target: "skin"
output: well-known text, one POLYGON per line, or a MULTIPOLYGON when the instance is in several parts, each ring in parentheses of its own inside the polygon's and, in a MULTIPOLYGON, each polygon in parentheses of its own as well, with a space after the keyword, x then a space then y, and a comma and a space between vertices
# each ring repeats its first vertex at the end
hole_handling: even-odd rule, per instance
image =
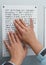
POLYGON ((10 44, 5 40, 4 42, 6 46, 7 47, 11 57, 10 61, 17 65, 21 65, 23 61, 26 56, 27 52, 26 44, 30 45, 30 46, 37 55, 41 50, 43 47, 37 39, 36 35, 35 35, 33 23, 32 19, 30 19, 30 26, 27 26, 22 19, 16 19, 14 22, 14 24, 16 28, 16 32, 15 33, 11 32, 8 33, 8 37, 9 37, 10 44), (24 45, 24 47, 23 47, 21 42, 22 41, 26 42, 24 45), (21 41, 20 41, 20 40, 21 40, 21 41))
POLYGON ((19 38, 18 37, 16 31, 15 33, 11 32, 8 33, 9 41, 11 43, 9 43, 5 40, 4 42, 6 46, 7 47, 11 57, 10 61, 17 65, 21 65, 27 53, 27 49, 25 45, 23 47, 22 44, 19 38))
POLYGON ((34 31, 33 21, 34 20, 30 19, 30 26, 26 26, 26 25, 22 19, 16 19, 14 22, 15 28, 16 26, 17 33, 19 37, 22 41, 25 41, 29 46, 30 44, 30 46, 37 55, 41 50, 43 47, 39 41, 38 41, 34 31))

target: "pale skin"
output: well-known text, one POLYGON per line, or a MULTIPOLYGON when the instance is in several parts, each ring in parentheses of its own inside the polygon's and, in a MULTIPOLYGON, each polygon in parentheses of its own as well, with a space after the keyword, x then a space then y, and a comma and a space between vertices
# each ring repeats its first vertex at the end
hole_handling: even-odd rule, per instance
POLYGON ((4 42, 6 46, 7 47, 11 57, 10 61, 14 63, 16 65, 21 65, 27 53, 27 49, 25 45, 23 46, 25 47, 23 47, 21 42, 16 33, 9 32, 8 35, 10 43, 10 46, 9 43, 5 40, 4 42))
POLYGON ((26 25, 22 19, 16 19, 14 22, 15 27, 16 27, 19 38, 29 44, 30 46, 37 55, 43 47, 37 39, 34 31, 33 21, 34 20, 30 19, 30 26, 26 26, 26 25))
POLYGON ((17 19, 14 21, 14 24, 16 28, 16 32, 15 33, 10 32, 8 33, 9 41, 10 41, 10 46, 9 43, 7 43, 6 39, 4 42, 9 51, 9 52, 10 53, 11 57, 10 61, 11 61, 17 65, 21 65, 25 57, 26 57, 26 54, 27 54, 27 48, 26 48, 26 43, 31 46, 30 46, 37 55, 41 50, 43 47, 37 39, 34 30, 33 22, 32 19, 30 19, 30 26, 26 26, 26 25, 22 19, 17 19), (27 42, 24 44, 24 47, 22 45, 21 41, 27 42), (20 40, 22 40, 20 41, 20 40))

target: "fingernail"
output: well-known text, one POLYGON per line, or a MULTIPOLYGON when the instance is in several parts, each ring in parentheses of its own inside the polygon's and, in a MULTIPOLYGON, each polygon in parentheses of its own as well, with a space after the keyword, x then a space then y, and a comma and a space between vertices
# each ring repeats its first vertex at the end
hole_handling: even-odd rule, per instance
POLYGON ((8 35, 12 33, 10 32, 9 30, 8 35))
POLYGON ((9 34, 9 33, 10 32, 6 33, 9 34))

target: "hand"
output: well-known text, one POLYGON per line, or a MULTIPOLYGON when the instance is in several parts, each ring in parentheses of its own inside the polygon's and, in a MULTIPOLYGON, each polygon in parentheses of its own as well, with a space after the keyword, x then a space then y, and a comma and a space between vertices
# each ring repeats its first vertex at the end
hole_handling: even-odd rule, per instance
POLYGON ((34 32, 34 28, 32 19, 30 19, 30 26, 26 26, 26 25, 23 20, 19 19, 18 21, 18 19, 14 21, 14 24, 17 30, 17 33, 20 39, 26 42, 30 45, 30 41, 32 45, 33 42, 34 44, 35 39, 36 41, 36 36, 34 32))
POLYGON ((14 23, 14 24, 16 28, 17 32, 18 35, 20 39, 28 43, 28 45, 30 45, 33 50, 37 55, 43 47, 37 39, 34 31, 34 28, 32 19, 30 19, 30 26, 26 26, 26 25, 22 19, 17 20, 19 19, 15 20, 14 23))
POLYGON ((21 65, 21 64, 23 61, 26 55, 27 51, 27 49, 25 45, 23 46, 25 47, 23 47, 21 42, 16 33, 9 32, 8 35, 10 43, 9 43, 5 40, 4 42, 6 46, 7 47, 9 52, 11 56, 11 57, 10 61, 16 64, 17 65, 21 65))

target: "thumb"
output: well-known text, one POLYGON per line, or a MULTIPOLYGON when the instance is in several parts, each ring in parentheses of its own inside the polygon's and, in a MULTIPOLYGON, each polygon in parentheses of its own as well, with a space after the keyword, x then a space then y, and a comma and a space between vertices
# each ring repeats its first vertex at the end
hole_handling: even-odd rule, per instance
POLYGON ((34 28, 33 21, 31 17, 30 19, 30 27, 33 28, 34 28))

